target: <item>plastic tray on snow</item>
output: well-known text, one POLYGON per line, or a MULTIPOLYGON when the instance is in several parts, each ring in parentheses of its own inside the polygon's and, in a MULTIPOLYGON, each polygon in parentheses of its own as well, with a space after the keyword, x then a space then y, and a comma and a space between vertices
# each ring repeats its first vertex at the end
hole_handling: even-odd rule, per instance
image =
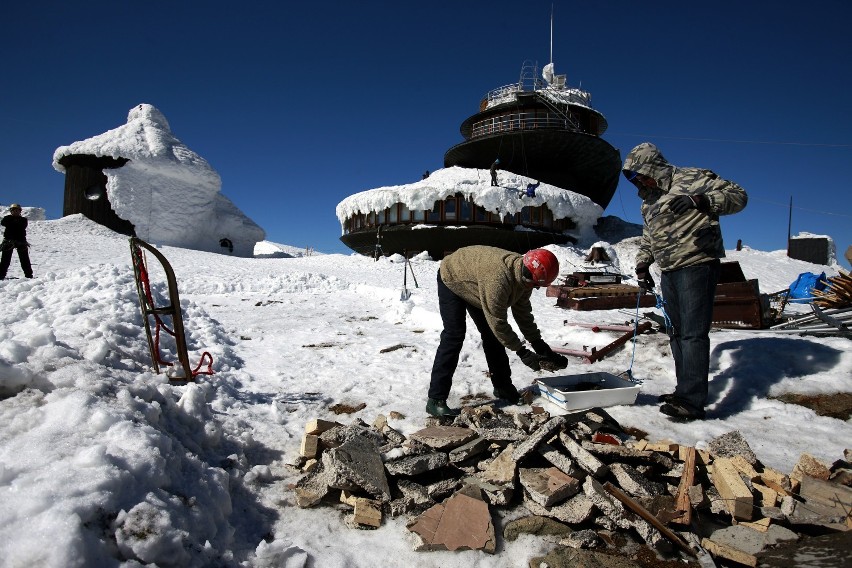
POLYGON ((584 374, 556 376, 537 379, 536 382, 542 399, 555 405, 564 410, 575 411, 598 407, 603 407, 634 404, 641 386, 607 372, 593 372, 584 374))

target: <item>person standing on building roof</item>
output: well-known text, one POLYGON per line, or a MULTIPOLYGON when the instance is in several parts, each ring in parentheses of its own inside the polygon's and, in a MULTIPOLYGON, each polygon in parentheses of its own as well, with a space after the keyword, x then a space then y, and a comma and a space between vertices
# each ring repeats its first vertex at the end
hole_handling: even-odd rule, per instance
POLYGON ((499 168, 500 161, 499 158, 494 161, 490 167, 491 181, 491 186, 498 186, 497 177, 497 171, 499 168))
POLYGON ((722 179, 710 170, 688 167, 678 167, 669 163, 655 145, 647 142, 634 147, 625 159, 622 172, 628 180, 635 184, 642 202, 643 232, 636 260, 636 275, 641 287, 653 289, 654 283, 649 271, 650 265, 656 261, 662 272, 661 287, 665 311, 671 323, 668 329, 676 376, 675 392, 660 396, 660 412, 675 419, 687 421, 704 418, 707 401, 710 345, 709 337, 716 286, 720 270, 720 258, 726 256, 718 216, 740 212, 747 205, 747 195, 743 188, 733 182, 722 179))
POLYGON ((22 209, 19 204, 14 203, 9 206, 9 215, 4 216, 0 224, 5 227, 2 244, 0 246, 1 251, 0 256, 0 280, 5 279, 11 260, 13 249, 17 252, 22 269, 26 278, 32 278, 33 274, 28 252, 29 245, 26 240, 26 231, 28 224, 28 219, 22 216, 22 209))
POLYGON ((470 316, 481 335, 483 348, 495 397, 517 404, 524 401, 512 382, 510 364, 506 349, 514 351, 525 365, 535 370, 555 370, 565 368, 569 362, 565 357, 554 352, 542 338, 533 316, 530 298, 534 289, 548 286, 558 276, 559 264, 554 254, 544 249, 534 249, 522 255, 495 247, 476 245, 461 248, 443 259, 437 274, 438 298, 443 327, 433 365, 426 409, 427 413, 436 417, 457 415, 459 410, 448 407, 447 401, 466 333, 466 315, 470 316), (522 334, 535 352, 528 350, 507 320, 509 310, 522 334))

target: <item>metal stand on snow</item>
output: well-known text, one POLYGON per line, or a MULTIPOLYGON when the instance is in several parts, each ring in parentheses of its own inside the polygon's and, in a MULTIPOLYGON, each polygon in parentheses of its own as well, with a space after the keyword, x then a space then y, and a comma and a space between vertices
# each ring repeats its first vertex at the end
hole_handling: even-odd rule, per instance
POLYGON ((407 250, 404 250, 404 256, 405 260, 404 265, 404 276, 403 289, 401 295, 401 301, 405 301, 409 299, 411 294, 407 287, 407 274, 410 269, 415 285, 415 287, 419 288, 413 269, 407 256, 407 250))

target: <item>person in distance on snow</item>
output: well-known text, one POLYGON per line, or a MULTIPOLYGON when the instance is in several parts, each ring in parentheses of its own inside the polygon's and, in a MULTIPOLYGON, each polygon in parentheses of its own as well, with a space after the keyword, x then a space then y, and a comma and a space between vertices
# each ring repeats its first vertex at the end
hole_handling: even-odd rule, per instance
POLYGON ((490 167, 491 181, 491 186, 498 186, 497 175, 497 171, 499 168, 500 160, 496 158, 490 167))
POLYGON ((0 280, 5 279, 11 260, 13 249, 17 252, 24 275, 28 278, 32 278, 33 274, 28 252, 28 244, 26 240, 26 231, 29 220, 21 215, 22 209, 18 203, 12 203, 9 208, 9 215, 4 216, 0 223, 4 228, 4 238, 0 247, 1 251, 0 256, 0 280))
POLYGON ((461 248, 443 259, 437 274, 439 309, 443 324, 440 340, 432 368, 426 412, 435 417, 458 415, 459 410, 448 407, 447 402, 466 331, 466 316, 470 315, 480 334, 495 397, 517 404, 522 401, 521 395, 512 383, 510 364, 506 349, 514 351, 527 366, 535 370, 553 370, 565 368, 568 362, 564 356, 555 353, 542 338, 534 320, 530 299, 533 289, 547 286, 558 276, 559 264, 553 253, 544 249, 534 249, 522 255, 495 247, 476 245, 461 248), (522 334, 535 352, 526 348, 507 320, 509 309, 522 334))
POLYGON ((718 216, 737 213, 747 205, 747 195, 743 188, 733 182, 722 179, 710 170, 688 167, 678 167, 669 163, 655 145, 645 142, 637 146, 627 155, 623 167, 624 176, 635 185, 642 200, 643 232, 636 260, 636 275, 642 288, 653 289, 654 283, 649 271, 650 264, 656 262, 661 270, 661 287, 665 310, 672 325, 668 329, 677 382, 675 392, 660 396, 660 412, 675 419, 687 421, 704 418, 707 401, 710 345, 709 338, 716 284, 719 278, 720 260, 725 254, 718 216))

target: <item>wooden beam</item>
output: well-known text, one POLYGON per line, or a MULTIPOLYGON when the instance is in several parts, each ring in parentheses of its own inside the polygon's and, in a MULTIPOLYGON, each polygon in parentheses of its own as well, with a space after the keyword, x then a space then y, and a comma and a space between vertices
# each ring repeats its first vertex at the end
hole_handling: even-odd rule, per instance
POLYGON ((752 519, 753 509, 753 495, 740 477, 740 474, 729 458, 717 458, 712 465, 712 481, 724 501, 724 505, 735 519, 748 521, 752 519))
POLYGON ((686 447, 685 452, 684 469, 678 489, 676 500, 676 512, 681 514, 677 517, 673 518, 672 522, 683 525, 690 525, 692 520, 692 509, 689 497, 689 489, 694 483, 695 472, 696 452, 694 447, 686 447))

